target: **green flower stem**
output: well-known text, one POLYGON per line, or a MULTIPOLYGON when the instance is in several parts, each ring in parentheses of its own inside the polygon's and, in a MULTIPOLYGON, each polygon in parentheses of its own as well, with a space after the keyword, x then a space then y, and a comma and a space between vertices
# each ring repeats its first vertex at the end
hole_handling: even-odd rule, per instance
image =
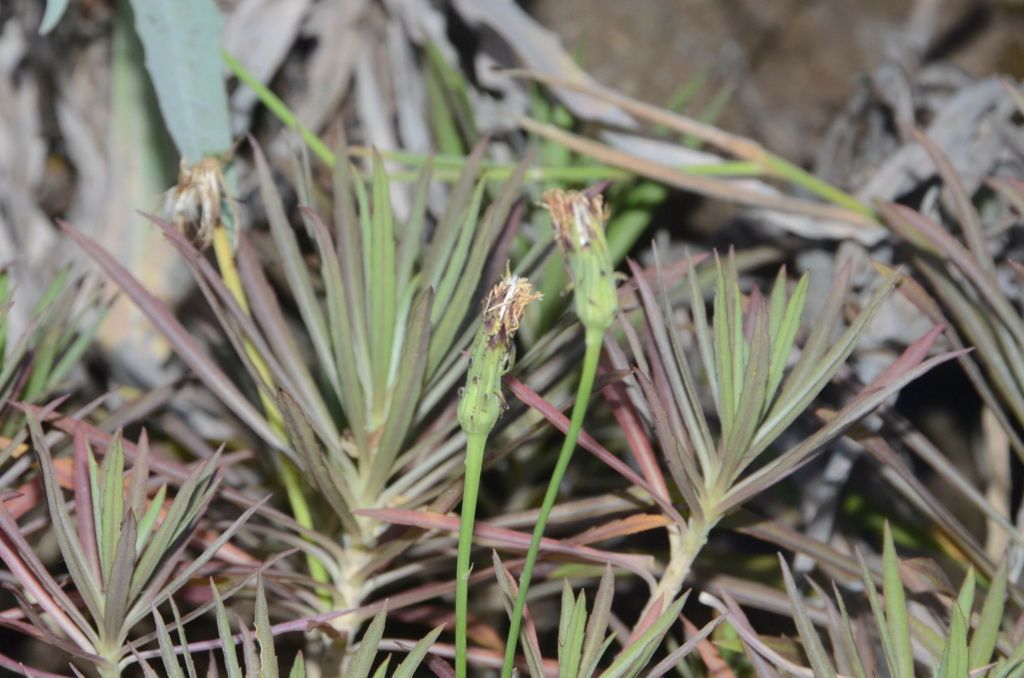
POLYGON ((513 669, 515 654, 527 595, 544 530, 580 434, 594 383, 604 335, 604 328, 588 327, 585 333, 585 353, 577 397, 570 420, 570 425, 543 501, 521 576, 507 640, 502 678, 510 678, 513 669))
POLYGON ((484 299, 482 320, 471 349, 466 385, 460 392, 458 418, 467 438, 466 470, 456 574, 456 678, 465 678, 467 669, 467 620, 470 555, 480 477, 487 438, 507 407, 501 389, 501 378, 512 366, 515 353, 514 337, 527 304, 543 296, 534 292, 527 279, 511 275, 506 265, 506 274, 484 299))
MULTIPOLYGON (((317 157, 331 168, 336 164, 336 155, 317 135, 300 123, 295 115, 281 99, 262 83, 240 62, 227 52, 222 51, 222 59, 240 81, 254 91, 262 104, 287 127, 297 132, 317 157)), ((526 181, 550 181, 576 183, 636 177, 635 173, 605 165, 538 167, 528 170, 526 181)), ((432 176, 438 180, 455 181, 461 174, 466 158, 458 155, 438 155, 432 156, 396 151, 381 151, 382 158, 415 168, 421 167, 431 158, 435 169, 432 176)), ((682 166, 677 169, 692 174, 714 176, 749 176, 761 173, 763 165, 759 163, 739 161, 705 165, 682 166)), ((504 181, 516 171, 516 166, 485 162, 482 167, 487 170, 484 176, 491 181, 504 181)), ((419 172, 389 172, 389 178, 398 181, 416 181, 419 172)), ((371 157, 373 149, 353 146, 348 149, 351 156, 371 157)))
POLYGON ((773 175, 803 188, 836 205, 843 207, 872 219, 878 220, 877 214, 870 208, 851 195, 823 181, 809 172, 773 154, 766 153, 759 160, 766 174, 773 175))
MULTIPOLYGON (((219 221, 214 229, 213 245, 222 279, 245 314, 249 314, 249 307, 236 265, 227 229, 219 221)), ((314 529, 312 517, 302 486, 298 471, 289 459, 281 455, 279 460, 282 480, 296 521, 302 526, 310 530, 314 529)), ((287 429, 277 404, 260 388, 259 396, 271 428, 284 440, 288 440, 287 429)), ((273 387, 269 367, 248 338, 244 338, 245 351, 257 372, 266 385, 273 387)), ((306 558, 311 577, 317 582, 326 583, 329 579, 326 569, 316 558, 307 553, 306 558)), ((319 595, 325 602, 332 603, 330 593, 325 589, 319 589, 319 595)))
POLYGON ((457 562, 456 599, 456 678, 463 678, 467 675, 468 597, 469 580, 471 572, 470 556, 478 492, 486 443, 488 437, 488 433, 467 433, 466 470, 465 474, 457 562))

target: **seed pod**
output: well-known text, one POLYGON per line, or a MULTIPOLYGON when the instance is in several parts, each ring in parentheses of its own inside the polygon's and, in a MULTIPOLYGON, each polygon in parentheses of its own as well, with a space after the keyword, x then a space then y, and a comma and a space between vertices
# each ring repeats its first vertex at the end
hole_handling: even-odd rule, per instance
POLYGON ((515 348, 513 339, 526 306, 530 302, 540 298, 541 294, 534 291, 527 279, 509 274, 506 267, 506 276, 491 291, 483 302, 483 318, 470 352, 470 364, 465 388, 460 390, 458 413, 461 426, 467 434, 486 434, 492 429, 507 406, 501 390, 500 378, 511 368, 514 361, 515 348))
POLYGON ((603 208, 601 196, 588 197, 584 192, 553 190, 546 193, 543 197, 552 218, 555 240, 566 261, 568 273, 574 288, 576 314, 586 328, 604 331, 611 326, 618 310, 618 300, 611 257, 604 231, 605 212, 603 208))

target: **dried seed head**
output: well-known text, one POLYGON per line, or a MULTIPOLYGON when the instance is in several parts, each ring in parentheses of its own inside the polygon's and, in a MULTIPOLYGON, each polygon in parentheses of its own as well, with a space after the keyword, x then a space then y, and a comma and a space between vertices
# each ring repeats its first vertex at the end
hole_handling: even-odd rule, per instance
POLYGON ((200 250, 206 249, 211 244, 215 227, 222 217, 222 202, 227 201, 235 226, 239 224, 236 208, 233 199, 230 195, 220 160, 214 157, 205 157, 190 167, 187 159, 183 157, 180 162, 178 182, 176 187, 168 193, 166 211, 169 215, 175 228, 184 234, 194 233, 195 241, 200 250))
POLYGON ((581 192, 553 190, 546 193, 543 198, 552 218, 555 240, 565 258, 569 275, 574 287, 576 312, 584 326, 605 331, 613 322, 618 309, 618 299, 615 287, 614 270, 604 231, 604 222, 607 217, 600 196, 591 197, 581 192))
POLYGON ((483 302, 483 318, 472 347, 466 385, 460 392, 458 415, 463 429, 470 434, 487 433, 494 427, 507 405, 501 391, 500 379, 510 368, 514 361, 514 336, 527 304, 542 297, 540 293, 535 292, 526 278, 510 275, 506 266, 506 276, 490 292, 483 302))

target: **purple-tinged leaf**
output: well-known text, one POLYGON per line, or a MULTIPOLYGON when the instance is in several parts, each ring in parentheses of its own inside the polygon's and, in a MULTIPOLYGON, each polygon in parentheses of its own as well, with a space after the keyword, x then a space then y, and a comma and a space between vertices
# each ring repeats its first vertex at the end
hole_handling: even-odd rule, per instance
POLYGON ((283 270, 314 348, 318 363, 335 392, 339 390, 338 376, 331 349, 328 328, 310 279, 309 272, 300 250, 296 236, 288 220, 279 194, 275 186, 271 169, 259 144, 250 135, 250 144, 252 148, 262 198, 267 211, 267 217, 273 239, 276 244, 283 270))
POLYGON ((103 626, 103 636, 109 639, 126 637, 131 628, 124 625, 129 601, 128 597, 136 555, 137 525, 134 513, 127 511, 119 527, 119 535, 114 556, 104 583, 105 592, 103 626))
MULTIPOLYGON (((33 604, 18 588, 11 584, 6 583, 2 584, 15 598, 19 606, 31 624, 47 643, 71 655, 88 659, 94 661, 103 661, 87 646, 77 645, 55 634, 37 610, 33 604)), ((76 635, 69 634, 74 640, 76 635)), ((40 605, 45 610, 46 606, 40 605)))
POLYGON ((366 420, 366 393, 363 379, 370 379, 367 369, 370 361, 365 333, 356 328, 346 276, 342 269, 327 227, 317 213, 307 208, 300 208, 313 226, 314 239, 320 255, 326 289, 327 308, 333 352, 339 375, 339 390, 337 394, 359 449, 369 449, 366 420))
POLYGON ((308 473, 340 520, 355 534, 359 534, 359 527, 351 516, 350 507, 357 504, 345 479, 337 476, 332 468, 303 411, 288 392, 279 390, 277 401, 284 417, 288 432, 305 462, 308 473))
MULTIPOLYGON (((647 568, 651 562, 651 557, 610 552, 583 546, 567 545, 563 541, 544 537, 541 542, 541 549, 546 552, 565 555, 591 562, 610 563, 617 565, 637 574, 653 587, 655 583, 647 568)), ((354 514, 379 519, 398 524, 457 533, 459 528, 459 518, 416 510, 382 508, 353 510, 354 514)), ((530 541, 530 535, 523 533, 478 522, 473 531, 479 537, 517 551, 527 551, 530 541)))
MULTIPOLYGON (((597 442, 587 431, 581 430, 578 442, 581 446, 617 472, 624 478, 646 491, 664 512, 681 525, 685 522, 668 499, 656 490, 640 475, 597 442)), ((559 409, 547 401, 524 383, 507 374, 503 380, 513 394, 525 404, 539 412, 561 432, 567 433, 570 421, 559 409)))
POLYGON ((694 634, 682 645, 672 652, 645 674, 645 678, 658 678, 677 667, 683 659, 687 656, 713 632, 721 622, 727 620, 727 615, 723 614, 708 622, 704 627, 694 634))
POLYGON ((810 460, 818 451, 909 383, 935 366, 966 353, 969 349, 941 354, 915 366, 910 366, 902 373, 881 386, 869 386, 844 407, 817 432, 798 445, 735 485, 727 494, 720 506, 723 512, 732 509, 791 474, 810 460))
POLYGON ((284 448, 284 443, 269 426, 264 418, 204 352, 188 332, 166 307, 150 293, 122 266, 107 252, 94 241, 62 221, 58 221, 67 234, 92 258, 101 266, 115 283, 134 301, 137 306, 167 339, 181 358, 225 405, 229 408, 269 444, 279 449, 284 448))
POLYGON ((989 252, 979 216, 956 169, 938 146, 923 132, 911 125, 899 123, 900 129, 923 147, 935 165, 949 195, 969 249, 976 260, 986 271, 995 272, 995 265, 989 252))
POLYGON ((95 618, 102 618, 101 586, 97 573, 89 569, 89 565, 77 533, 69 516, 53 462, 52 456, 39 422, 34 416, 26 415, 36 453, 47 499, 49 513, 58 543, 68 569, 86 605, 95 618))
POLYGON ((91 482, 90 466, 95 464, 86 439, 83 434, 77 433, 73 438, 73 471, 72 476, 76 509, 76 522, 84 553, 92 571, 101 572, 97 543, 97 531, 91 482))
MULTIPOLYGON (((648 400, 656 434, 660 442, 663 455, 675 482, 687 505, 697 519, 703 521, 704 517, 702 505, 698 492, 703 485, 702 476, 688 453, 679 437, 672 434, 668 417, 660 397, 646 375, 637 370, 636 377, 648 400)), ((677 520, 677 525, 684 526, 688 523, 679 516, 677 520)))

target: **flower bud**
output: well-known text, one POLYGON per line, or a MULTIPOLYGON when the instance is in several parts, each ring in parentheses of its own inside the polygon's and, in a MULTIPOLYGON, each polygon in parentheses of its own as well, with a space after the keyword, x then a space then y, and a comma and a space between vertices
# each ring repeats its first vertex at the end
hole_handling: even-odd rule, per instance
POLYGON ((583 325, 589 329, 606 331, 614 322, 618 309, 618 300, 610 251, 604 232, 605 215, 601 196, 588 197, 584 192, 553 190, 546 193, 543 197, 552 219, 555 240, 565 259, 574 290, 576 313, 583 325))
POLYGON ((492 429, 507 406, 501 390, 500 378, 512 367, 515 352, 514 337, 526 305, 542 296, 534 291, 527 279, 509 274, 506 267, 506 275, 499 284, 494 287, 483 302, 483 318, 470 352, 470 362, 465 389, 460 390, 458 413, 461 426, 467 434, 486 434, 492 429))

